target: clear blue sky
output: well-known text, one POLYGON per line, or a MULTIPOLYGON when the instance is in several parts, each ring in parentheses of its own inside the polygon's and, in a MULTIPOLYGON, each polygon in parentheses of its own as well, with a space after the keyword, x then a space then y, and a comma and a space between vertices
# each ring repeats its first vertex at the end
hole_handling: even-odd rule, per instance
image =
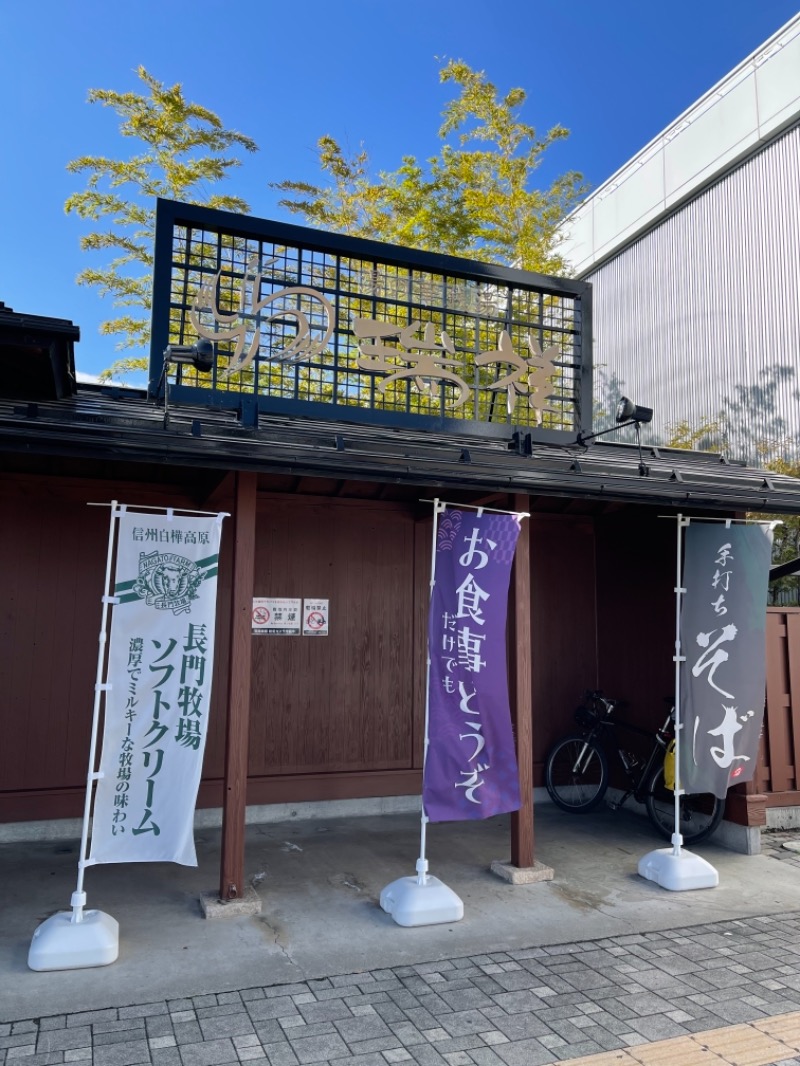
POLYGON ((798 12, 798 0, 580 0, 544 3, 535 0, 406 0, 397 4, 384 0, 239 0, 235 3, 145 1, 29 0, 5 5, 1 21, 0 100, 0 299, 18 311, 69 318, 82 328, 77 354, 78 369, 94 374, 115 360, 114 342, 98 334, 99 323, 115 313, 109 301, 74 284, 76 273, 102 257, 79 250, 79 238, 90 226, 63 212, 65 198, 84 184, 65 170, 68 160, 86 153, 126 158, 135 146, 118 135, 115 114, 85 101, 89 88, 139 90, 135 69, 141 63, 162 82, 182 82, 187 97, 216 111, 226 125, 252 136, 260 146, 226 185, 249 201, 256 216, 285 218, 268 183, 289 178, 316 180, 315 141, 330 132, 352 150, 364 143, 376 169, 394 169, 404 153, 425 157, 436 151, 439 115, 452 90, 438 84, 440 59, 462 58, 505 91, 519 85, 529 93, 523 117, 542 131, 559 122, 571 130, 570 139, 551 149, 541 172, 543 184, 567 169, 581 170, 594 187, 600 184, 700 96, 798 12))

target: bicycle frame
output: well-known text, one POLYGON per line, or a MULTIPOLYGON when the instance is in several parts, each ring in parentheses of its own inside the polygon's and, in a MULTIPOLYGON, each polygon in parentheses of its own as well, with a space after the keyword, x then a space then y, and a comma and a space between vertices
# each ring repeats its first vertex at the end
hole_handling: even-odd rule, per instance
POLYGON ((614 747, 618 760, 631 787, 625 791, 619 801, 610 803, 611 809, 620 809, 632 795, 640 803, 644 803, 647 794, 645 790, 659 761, 663 759, 667 746, 673 735, 674 707, 669 712, 662 726, 655 734, 630 723, 612 720, 611 716, 618 703, 595 692, 590 698, 595 709, 601 704, 603 712, 602 716, 596 715, 595 723, 586 735, 586 741, 573 766, 573 773, 583 773, 587 767, 585 761, 591 753, 590 741, 598 742, 605 748, 602 738, 610 731, 613 735, 614 747), (619 742, 616 733, 617 726, 639 735, 654 739, 654 744, 640 771, 638 761, 632 761, 619 742))

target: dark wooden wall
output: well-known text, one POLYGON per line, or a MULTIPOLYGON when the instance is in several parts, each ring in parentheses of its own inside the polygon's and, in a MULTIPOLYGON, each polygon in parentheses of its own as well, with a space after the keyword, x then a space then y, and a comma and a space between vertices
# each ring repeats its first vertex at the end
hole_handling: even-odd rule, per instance
POLYGON ((546 753, 555 740, 572 729, 572 715, 584 689, 596 687, 598 672, 595 586, 596 582, 595 539, 593 519, 585 517, 539 515, 534 513, 528 521, 531 540, 531 574, 533 709, 534 788, 543 785, 543 767, 546 753))
MULTIPOLYGON (((79 816, 83 812, 108 538, 109 507, 87 507, 88 501, 107 502, 115 498, 127 503, 195 508, 199 505, 176 485, 112 484, 108 482, 26 475, 0 478, 0 737, 0 821, 29 820, 79 816)), ((207 755, 221 762, 220 739, 224 734, 224 687, 214 686, 207 755)), ((223 555, 219 585, 219 614, 226 618, 229 608, 229 569, 224 560, 230 548, 223 535, 223 555)), ((215 661, 216 677, 224 677, 228 665, 225 639, 218 640, 215 661)))
POLYGON ((601 517, 596 520, 597 562, 597 593, 598 685, 607 695, 625 700, 628 706, 620 716, 651 730, 662 724, 667 710, 664 700, 674 694, 676 522, 659 517, 659 512, 644 508, 601 517))
POLYGON ((275 496, 259 496, 254 595, 329 599, 329 636, 315 637, 254 636, 250 727, 249 802, 265 802, 302 795, 295 782, 285 781, 283 790, 274 778, 404 771, 396 788, 415 790, 421 758, 420 672, 425 668, 415 624, 417 596, 427 597, 427 574, 416 572, 415 521, 412 510, 401 504, 275 496))
MULTIPOLYGON (((259 493, 254 595, 327 598, 330 602, 329 637, 253 637, 248 804, 417 793, 420 789, 431 521, 412 503, 259 493)), ((87 500, 230 510, 222 485, 210 504, 175 484, 113 483, 86 479, 10 476, 0 480, 0 727, 0 821, 77 816, 83 807, 109 515, 107 508, 87 508, 87 500)), ((624 517, 533 512, 526 526, 531 545, 532 642, 534 785, 541 785, 543 759, 552 741, 572 728, 572 713, 584 689, 599 686, 630 701, 635 716, 654 726, 671 683, 674 524, 628 510, 624 517)), ((220 571, 215 679, 199 806, 222 805, 232 543, 224 525, 220 571)))

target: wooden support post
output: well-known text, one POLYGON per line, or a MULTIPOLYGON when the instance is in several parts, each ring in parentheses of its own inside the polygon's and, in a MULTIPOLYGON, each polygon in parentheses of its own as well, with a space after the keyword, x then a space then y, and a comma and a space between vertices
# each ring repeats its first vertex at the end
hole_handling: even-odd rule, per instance
MULTIPOLYGON (((524 518, 516 551, 512 579, 513 598, 512 651, 514 701, 512 709, 512 716, 517 745, 521 798, 520 810, 511 814, 511 863, 518 868, 531 868, 534 864, 533 763, 532 731, 531 563, 530 558, 530 520, 524 518)), ((514 494, 513 507, 516 511, 525 512, 531 507, 528 495, 514 494)))
POLYGON ((232 522, 234 539, 229 644, 228 699, 226 728, 221 857, 219 899, 228 902, 244 895, 244 855, 252 644, 251 621, 254 572, 257 474, 236 472, 232 522))

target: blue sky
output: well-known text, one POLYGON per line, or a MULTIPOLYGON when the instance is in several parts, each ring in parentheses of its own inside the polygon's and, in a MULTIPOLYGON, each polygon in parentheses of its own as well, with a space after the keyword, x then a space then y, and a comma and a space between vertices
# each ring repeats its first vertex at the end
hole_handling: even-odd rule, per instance
POLYGON ((559 122, 571 130, 571 137, 550 150, 540 173, 543 185, 565 170, 579 170, 596 187, 683 111, 799 11, 797 0, 649 0, 572 0, 571 4, 522 0, 495 3, 472 0, 338 0, 337 4, 318 0, 239 0, 234 4, 164 0, 131 0, 127 3, 41 0, 5 5, 0 28, 3 44, 0 66, 0 299, 17 311, 68 318, 81 327, 77 369, 95 374, 115 359, 114 341, 99 335, 99 323, 115 313, 109 301, 74 283, 77 272, 103 257, 79 251, 79 238, 90 227, 62 210, 65 199, 84 184, 65 170, 68 161, 83 153, 126 158, 136 146, 119 136, 115 114, 85 100, 90 87, 138 91, 135 69, 141 63, 162 82, 182 82, 187 97, 216 111, 227 126, 251 135, 261 147, 226 183, 229 191, 248 199, 256 216, 285 219, 270 181, 318 178, 314 145, 327 132, 355 151, 363 142, 376 169, 395 169, 404 153, 425 157, 435 152, 440 113, 452 90, 438 84, 440 61, 457 57, 484 71, 502 92, 519 85, 529 93, 523 117, 542 132, 559 122))

